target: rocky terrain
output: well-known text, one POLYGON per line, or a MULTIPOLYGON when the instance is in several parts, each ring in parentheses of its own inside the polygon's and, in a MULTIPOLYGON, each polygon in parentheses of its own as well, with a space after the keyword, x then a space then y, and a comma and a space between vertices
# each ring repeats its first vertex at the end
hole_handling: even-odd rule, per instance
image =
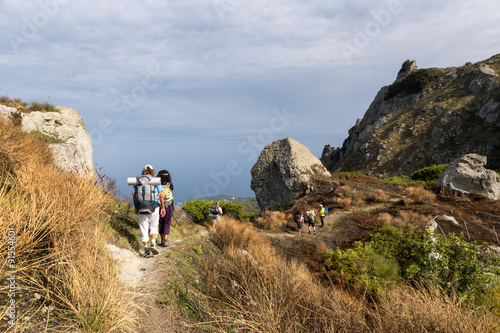
POLYGON ((336 148, 326 145, 320 159, 329 171, 355 171, 382 176, 411 175, 414 171, 431 165, 448 164, 456 158, 467 153, 478 153, 487 157, 489 169, 500 170, 500 82, 498 74, 500 70, 500 55, 496 55, 488 59, 474 64, 468 63, 461 67, 418 69, 415 61, 405 61, 393 85, 382 87, 364 115, 348 132, 349 136, 345 140, 342 147, 336 148))
POLYGON ((74 109, 67 107, 57 107, 57 112, 43 112, 39 111, 23 112, 14 107, 9 107, 4 105, 0 105, 0 113, 11 119, 16 118, 25 133, 31 133, 36 132, 51 139, 49 146, 52 151, 56 165, 67 170, 93 170, 93 148, 91 139, 86 129, 82 118, 74 109))

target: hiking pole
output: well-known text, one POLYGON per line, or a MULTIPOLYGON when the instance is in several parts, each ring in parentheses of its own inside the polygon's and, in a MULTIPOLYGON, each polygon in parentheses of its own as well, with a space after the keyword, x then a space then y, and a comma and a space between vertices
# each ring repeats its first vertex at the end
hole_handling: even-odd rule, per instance
POLYGON ((181 225, 179 223, 173 214, 172 216, 178 227, 181 225))

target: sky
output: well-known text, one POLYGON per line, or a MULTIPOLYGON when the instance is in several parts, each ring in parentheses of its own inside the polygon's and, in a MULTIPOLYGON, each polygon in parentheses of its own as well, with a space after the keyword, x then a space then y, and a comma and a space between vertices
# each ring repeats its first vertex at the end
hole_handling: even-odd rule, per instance
POLYGON ((71 1, 67 0, 0 0, 0 95, 74 108, 82 117, 93 142, 94 165, 102 173, 116 180, 121 195, 131 194, 126 179, 140 174, 144 165, 150 164, 157 170, 166 169, 172 174, 175 202, 214 195, 255 196, 250 188, 251 170, 263 148, 277 139, 291 137, 310 149, 313 155, 320 157, 324 146, 340 147, 358 118, 362 117, 380 88, 392 83, 405 59, 416 60, 418 68, 458 66, 486 59, 500 52, 500 3, 496 0, 395 0, 379 1, 357 0, 253 0, 116 1, 102 0, 71 1))

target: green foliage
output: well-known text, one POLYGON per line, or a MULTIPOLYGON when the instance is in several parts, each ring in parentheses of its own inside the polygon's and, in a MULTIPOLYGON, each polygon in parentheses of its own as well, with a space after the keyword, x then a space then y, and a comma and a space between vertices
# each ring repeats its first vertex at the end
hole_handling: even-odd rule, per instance
MULTIPOLYGON (((211 202, 206 200, 196 199, 187 202, 182 208, 185 212, 191 216, 193 222, 198 223, 202 223, 208 219, 209 212, 209 208, 217 202, 213 201, 211 202)), ((224 215, 228 215, 241 220, 243 216, 243 209, 241 203, 234 201, 236 202, 221 202, 219 203, 224 215)))
POLYGON ((52 112, 59 112, 59 111, 56 106, 53 105, 47 102, 42 103, 36 102, 31 102, 29 108, 30 111, 52 112))
POLYGON ((406 73, 410 70, 411 66, 411 62, 409 59, 407 60, 403 63, 401 68, 399 72, 400 73, 406 73))
POLYGON ((500 274, 498 262, 491 260, 483 261, 481 265, 478 259, 481 252, 484 248, 475 243, 470 243, 466 241, 463 235, 457 236, 451 233, 446 237, 424 230, 415 231, 404 228, 397 228, 389 226, 372 233, 365 242, 356 242, 352 248, 346 250, 328 251, 326 262, 330 269, 335 271, 350 284, 363 284, 370 292, 375 292, 382 287, 392 285, 400 279, 425 285, 429 287, 438 287, 450 294, 454 292, 461 296, 471 295, 475 292, 483 293, 492 280, 496 280, 500 274))
POLYGON ((390 86, 386 95, 384 98, 386 101, 400 94, 413 94, 420 93, 433 82, 437 79, 438 70, 434 68, 430 68, 428 69, 422 69, 416 70, 412 72, 402 80, 394 83, 390 86))
POLYGON ((416 184, 416 180, 415 182, 412 178, 402 175, 398 176, 395 176, 387 178, 383 180, 384 182, 393 183, 404 185, 409 185, 416 184))
POLYGON ((37 137, 41 139, 47 143, 59 143, 62 141, 58 139, 57 139, 43 133, 38 130, 31 132, 27 135, 37 137))
POLYGON ((353 285, 360 284, 366 288, 372 293, 376 293, 380 288, 392 285, 400 279, 399 266, 394 257, 385 257, 376 251, 372 244, 366 244, 362 242, 356 242, 354 247, 343 251, 339 250, 334 251, 330 250, 326 253, 328 257, 327 262, 329 269, 336 271, 341 278, 348 283, 353 285))
POLYGON ((418 181, 423 181, 427 182, 432 181, 437 181, 442 172, 444 172, 444 170, 448 167, 447 163, 442 165, 434 165, 415 171, 412 176, 411 179, 418 181))

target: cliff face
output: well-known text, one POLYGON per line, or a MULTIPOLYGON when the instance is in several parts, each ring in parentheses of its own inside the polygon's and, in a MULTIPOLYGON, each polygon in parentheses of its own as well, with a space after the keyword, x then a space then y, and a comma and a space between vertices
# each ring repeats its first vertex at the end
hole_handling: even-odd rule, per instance
POLYGON ((53 153, 55 163, 64 170, 93 170, 93 149, 90 136, 86 130, 85 126, 81 117, 74 109, 67 107, 57 107, 58 112, 45 112, 33 111, 28 113, 20 112, 16 108, 0 105, 0 113, 12 119, 15 114, 18 118, 23 131, 29 133, 37 131, 55 140, 49 145, 53 153))
POLYGON ((349 171, 357 171, 384 176, 401 175, 411 175, 415 170, 435 164, 447 164, 458 157, 468 153, 478 153, 488 157, 488 168, 500 170, 500 80, 498 74, 500 70, 500 54, 475 64, 467 64, 462 67, 417 69, 415 62, 405 61, 393 85, 381 88, 362 119, 358 119, 355 126, 348 131, 349 136, 340 148, 333 148, 329 145, 325 145, 321 158, 322 162, 330 172, 349 171))

